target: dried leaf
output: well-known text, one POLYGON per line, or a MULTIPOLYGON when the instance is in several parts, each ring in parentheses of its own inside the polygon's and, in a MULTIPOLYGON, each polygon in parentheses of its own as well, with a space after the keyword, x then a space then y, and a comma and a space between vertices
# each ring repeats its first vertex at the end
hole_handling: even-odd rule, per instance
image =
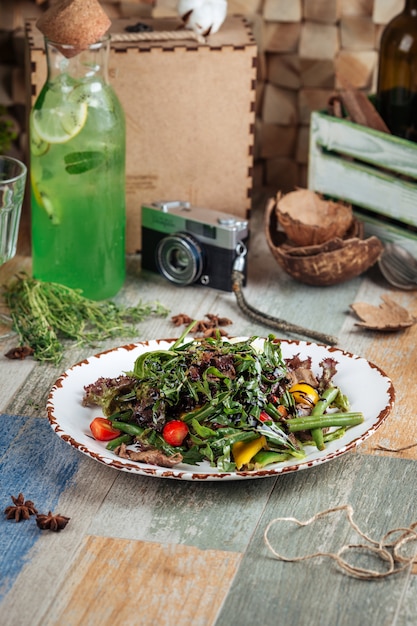
POLYGON ((358 326, 374 330, 393 331, 398 330, 412 326, 417 320, 403 307, 399 305, 386 295, 381 296, 383 303, 378 306, 360 302, 350 305, 351 308, 362 321, 357 323, 358 326))

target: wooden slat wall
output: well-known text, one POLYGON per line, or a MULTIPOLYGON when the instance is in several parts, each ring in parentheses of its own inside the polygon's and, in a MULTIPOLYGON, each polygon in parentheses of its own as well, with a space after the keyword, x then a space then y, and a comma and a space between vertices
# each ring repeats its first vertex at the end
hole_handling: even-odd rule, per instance
MULTIPOLYGON (((309 121, 311 111, 323 108, 329 97, 338 87, 337 73, 343 73, 355 86, 371 93, 375 88, 380 36, 385 24, 402 9, 405 0, 290 0, 228 0, 229 14, 243 13, 251 20, 259 50, 258 95, 257 109, 255 187, 269 186, 286 191, 307 184, 309 121)), ((0 104, 7 107, 18 129, 19 138, 14 149, 22 151, 25 145, 25 105, 23 43, 23 21, 28 17, 37 17, 53 0, 2 0, 0 23, 0 104)), ((177 0, 102 0, 101 4, 111 18, 152 16, 159 17, 176 15, 177 0)))
POLYGON ((254 23, 255 33, 262 55, 260 66, 258 94, 257 154, 258 172, 263 184, 289 191, 298 185, 305 186, 307 173, 309 125, 311 111, 325 107, 329 97, 338 87, 337 73, 343 74, 357 87, 369 93, 375 89, 380 35, 386 23, 403 8, 404 0, 291 0, 264 0, 263 7, 256 16, 254 23))

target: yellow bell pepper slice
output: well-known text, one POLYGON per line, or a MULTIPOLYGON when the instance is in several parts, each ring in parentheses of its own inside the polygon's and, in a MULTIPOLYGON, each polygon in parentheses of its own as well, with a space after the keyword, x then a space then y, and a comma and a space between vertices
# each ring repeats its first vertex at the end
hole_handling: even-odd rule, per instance
POLYGON ((247 465, 254 456, 262 449, 267 446, 266 438, 262 435, 257 438, 252 440, 248 442, 242 442, 244 441, 237 442, 232 445, 232 453, 237 469, 240 470, 243 466, 247 465))
POLYGON ((302 404, 309 405, 312 407, 316 405, 319 400, 319 395, 316 389, 307 383, 301 382, 293 385, 289 390, 297 404, 302 404))

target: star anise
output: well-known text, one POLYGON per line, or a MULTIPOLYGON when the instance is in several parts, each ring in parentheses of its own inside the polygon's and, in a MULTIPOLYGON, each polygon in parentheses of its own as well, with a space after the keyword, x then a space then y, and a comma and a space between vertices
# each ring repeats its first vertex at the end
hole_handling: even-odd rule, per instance
POLYGON ((229 325, 233 323, 229 318, 224 317, 220 317, 217 315, 208 313, 206 316, 214 326, 224 326, 229 325))
POLYGON ((212 327, 211 323, 205 320, 197 320, 190 330, 190 332, 195 334, 198 333, 203 333, 207 330, 212 327))
MULTIPOLYGON (((217 315, 208 313, 206 316, 207 319, 200 320, 196 320, 194 325, 190 330, 190 332, 195 333, 204 333, 208 330, 213 328, 217 328, 220 326, 224 326, 232 324, 231 320, 225 317, 221 317, 217 315)), ((184 314, 178 314, 180 315, 172 316, 171 320, 175 326, 188 325, 193 321, 188 315, 184 314)))
POLYGON ((4 356, 9 359, 18 359, 22 360, 29 356, 30 356, 34 353, 34 349, 32 347, 28 346, 18 346, 14 348, 13 348, 7 352, 6 352, 4 356))
POLYGON ((216 338, 220 336, 227 337, 227 335, 226 331, 221 328, 216 327, 214 328, 209 328, 205 330, 203 334, 204 338, 216 338))
POLYGON ((29 519, 30 515, 36 515, 37 511, 35 507, 33 502, 25 499, 21 492, 17 497, 11 496, 12 502, 13 500, 13 505, 8 506, 4 511, 7 519, 13 519, 17 522, 29 519))
POLYGON ((184 314, 179 314, 172 317, 171 320, 175 326, 188 325, 193 321, 188 315, 184 314))
POLYGON ((47 514, 38 514, 36 520, 37 526, 42 530, 49 530, 57 532, 65 528, 71 518, 58 514, 53 514, 50 510, 47 514))

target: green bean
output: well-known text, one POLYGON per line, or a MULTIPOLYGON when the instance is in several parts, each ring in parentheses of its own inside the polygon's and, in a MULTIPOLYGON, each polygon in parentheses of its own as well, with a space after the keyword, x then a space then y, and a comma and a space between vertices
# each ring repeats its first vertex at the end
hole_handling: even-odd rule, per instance
POLYGON ((121 422, 116 421, 112 422, 113 429, 114 428, 130 435, 134 436, 138 436, 138 437, 142 435, 144 431, 144 429, 134 424, 122 422, 121 422))
POLYGON ((114 422, 116 421, 120 421, 125 422, 130 420, 132 416, 132 411, 130 410, 126 410, 128 411, 120 411, 113 414, 109 416, 110 421, 114 422))
POLYGON ((112 440, 107 443, 106 448, 108 450, 114 451, 117 447, 119 447, 122 443, 129 444, 133 441, 133 439, 132 435, 127 434, 123 434, 112 440))
POLYGON ((364 418, 362 412, 350 412, 348 413, 333 413, 317 416, 311 416, 292 418, 286 421, 286 425, 288 428, 289 432, 298 432, 308 430, 312 431, 317 428, 323 428, 340 426, 344 427, 357 425, 364 422, 364 418))
MULTIPOLYGON (((327 409, 337 396, 339 391, 337 387, 328 387, 323 393, 311 412, 311 416, 316 416, 323 415, 327 409)), ((322 427, 318 428, 312 429, 311 434, 314 441, 318 450, 324 450, 325 446, 322 427)))
POLYGON ((328 387, 322 394, 319 400, 316 404, 312 410, 311 415, 322 415, 325 411, 331 404, 335 399, 339 392, 338 387, 328 387))
POLYGON ((191 422, 194 419, 199 420, 205 419, 212 416, 212 415, 217 409, 209 402, 201 407, 182 416, 183 421, 187 423, 191 422))
POLYGON ((248 442, 260 436, 252 431, 248 431, 236 430, 235 433, 228 434, 224 436, 219 439, 215 440, 210 443, 212 450, 221 450, 226 443, 230 446, 239 441, 248 442))
POLYGON ((222 403, 225 402, 230 393, 227 391, 219 394, 209 402, 198 408, 182 416, 182 420, 187 423, 191 422, 194 418, 199 421, 211 417, 222 408, 222 403))
MULTIPOLYGON (((346 434, 346 428, 344 427, 340 427, 335 430, 334 430, 324 433, 323 437, 324 443, 327 443, 338 439, 342 437, 346 434)), ((312 446, 316 443, 312 440, 303 440, 303 446, 312 446)))
POLYGON ((276 408, 272 403, 268 403, 265 408, 266 413, 273 419, 277 422, 281 422, 282 418, 282 416, 276 408))
POLYGON ((324 450, 325 448, 324 438, 323 434, 323 430, 321 427, 319 428, 312 429, 311 434, 314 442, 318 450, 324 450))

